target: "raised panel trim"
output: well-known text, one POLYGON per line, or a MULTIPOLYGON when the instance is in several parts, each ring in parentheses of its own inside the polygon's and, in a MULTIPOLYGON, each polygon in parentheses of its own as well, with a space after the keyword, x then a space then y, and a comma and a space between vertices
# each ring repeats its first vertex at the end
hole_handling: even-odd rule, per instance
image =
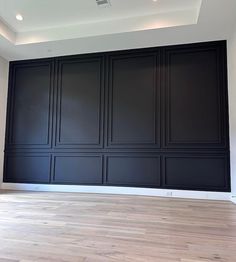
POLYGON ((52 133, 53 109, 54 75, 54 64, 53 59, 42 59, 39 61, 35 60, 31 61, 24 61, 12 62, 10 63, 9 76, 8 92, 7 115, 6 134, 5 141, 5 145, 6 149, 48 149, 52 147, 52 133), (12 142, 13 136, 13 127, 12 129, 14 119, 13 118, 15 107, 14 103, 15 95, 15 80, 16 70, 19 68, 28 68, 37 67, 39 66, 49 66, 50 74, 49 102, 48 107, 49 107, 48 112, 48 125, 47 142, 44 144, 28 144, 14 143, 12 142))
POLYGON ((56 102, 57 100, 56 107, 56 128, 55 147, 62 149, 77 149, 90 148, 94 148, 94 149, 103 147, 103 137, 102 133, 104 114, 104 56, 90 56, 89 58, 76 56, 72 58, 61 58, 57 59, 57 87, 56 102), (99 127, 98 138, 96 142, 88 142, 88 141, 73 143, 64 143, 60 141, 60 137, 61 115, 61 110, 62 94, 61 96, 62 88, 62 69, 63 65, 67 64, 82 63, 88 63, 91 62, 100 62, 100 88, 99 93, 100 91, 99 112, 98 111, 99 119, 99 127))
POLYGON ((133 52, 125 54, 124 53, 116 54, 112 54, 108 56, 108 73, 107 77, 108 93, 108 101, 107 124, 107 131, 106 148, 124 148, 122 147, 139 149, 146 148, 160 148, 161 134, 161 129, 160 125, 161 121, 161 92, 160 88, 161 84, 161 77, 160 54, 160 50, 156 49, 155 51, 147 51, 144 53, 137 52, 133 52), (155 72, 153 82, 154 90, 154 105, 155 109, 153 122, 154 120, 154 135, 153 139, 149 142, 134 141, 130 142, 126 141, 114 142, 112 134, 112 116, 113 94, 113 73, 114 61, 118 59, 119 60, 130 58, 139 58, 141 57, 152 57, 155 65, 155 72))
MULTIPOLYGON (((29 153, 25 152, 27 153, 13 153, 5 155, 4 162, 4 171, 3 182, 9 183, 13 183, 18 181, 14 181, 8 178, 7 174, 7 170, 9 158, 18 158, 16 157, 27 158, 48 158, 49 162, 48 177, 48 181, 46 182, 39 182, 42 184, 49 184, 51 180, 51 174, 52 158, 51 154, 47 153, 29 153)), ((36 181, 32 179, 31 181, 27 181, 21 182, 19 183, 23 183, 30 184, 37 183, 36 181)))
POLYGON ((225 68, 225 64, 221 64, 221 59, 223 59, 225 54, 225 43, 221 41, 216 43, 215 42, 184 45, 165 47, 163 48, 165 69, 163 78, 164 80, 163 86, 165 95, 164 96, 165 101, 164 116, 165 123, 163 126, 164 138, 163 147, 168 149, 179 148, 187 149, 190 148, 194 148, 198 149, 205 148, 226 148, 228 143, 226 136, 227 130, 225 130, 225 126, 226 120, 224 119, 228 117, 227 108, 224 102, 225 94, 227 91, 227 84, 224 78, 226 77, 225 68), (219 109, 218 115, 219 119, 218 124, 218 129, 219 139, 215 141, 211 140, 212 141, 184 141, 182 140, 174 141, 171 139, 170 128, 170 104, 169 100, 170 88, 170 81, 167 76, 170 76, 170 59, 171 55, 175 54, 188 53, 195 53, 203 51, 215 51, 216 53, 217 64, 218 92, 218 111, 219 109), (221 71, 224 75, 222 80, 221 71))
POLYGON ((87 185, 85 184, 92 185, 102 185, 103 183, 103 176, 104 164, 104 160, 103 155, 94 153, 66 153, 68 154, 62 153, 58 153, 54 155, 52 159, 52 168, 51 183, 54 184, 62 184, 66 185, 75 184, 73 183, 68 183, 70 182, 64 183, 66 182, 60 183, 61 182, 56 182, 55 178, 56 174, 55 175, 56 167, 56 159, 61 158, 67 158, 74 157, 83 158, 87 158, 91 157, 94 158, 98 158, 100 159, 101 167, 99 171, 102 178, 102 179, 101 183, 82 183, 77 185, 87 185))
POLYGON ((104 174, 104 184, 107 185, 111 186, 115 185, 120 186, 129 186, 142 187, 153 188, 157 188, 161 187, 161 156, 156 154, 147 154, 133 153, 125 154, 119 153, 121 154, 115 154, 105 155, 104 174), (126 184, 118 183, 120 184, 114 183, 112 183, 108 182, 108 162, 110 158, 151 158, 157 159, 159 163, 159 173, 160 179, 159 184, 151 184, 153 185, 147 184, 137 184, 135 185, 134 183, 126 184))
POLYGON ((163 155, 162 160, 162 187, 165 188, 173 189, 186 190, 206 190, 217 191, 230 192, 230 177, 228 177, 229 169, 229 158, 227 154, 210 154, 204 153, 206 154, 195 153, 189 154, 185 153, 181 153, 177 155, 173 154, 165 155, 163 155), (224 168, 225 169, 224 176, 224 186, 220 187, 210 186, 203 187, 191 186, 179 186, 168 184, 167 185, 166 176, 166 160, 171 158, 174 159, 180 158, 178 159, 223 159, 225 163, 224 168))

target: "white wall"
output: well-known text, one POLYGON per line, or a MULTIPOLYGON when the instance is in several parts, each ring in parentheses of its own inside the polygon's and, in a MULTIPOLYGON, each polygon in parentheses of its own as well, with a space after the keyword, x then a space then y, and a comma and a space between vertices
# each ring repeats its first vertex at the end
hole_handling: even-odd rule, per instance
POLYGON ((230 131, 230 139, 231 161, 231 178, 232 192, 236 197, 236 27, 234 31, 231 38, 228 41, 228 79, 229 87, 228 85, 229 91, 229 99, 230 131))
POLYGON ((8 79, 8 72, 9 64, 6 60, 1 57, 0 58, 0 186, 2 182, 3 171, 4 151, 5 130, 6 116, 7 95, 8 79))

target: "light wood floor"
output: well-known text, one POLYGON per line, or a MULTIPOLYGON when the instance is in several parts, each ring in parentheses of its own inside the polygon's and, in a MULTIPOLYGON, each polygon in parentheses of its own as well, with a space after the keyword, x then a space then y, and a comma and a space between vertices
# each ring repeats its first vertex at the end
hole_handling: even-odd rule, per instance
POLYGON ((166 261, 191 262, 225 261, 236 262, 236 205, 229 202, 186 200, 151 197, 63 193, 13 192, 1 191, 0 196, 0 262, 11 262, 48 261, 53 262, 70 261, 74 262, 87 261, 95 262, 118 261, 128 261, 147 262, 151 261, 160 262, 166 261))

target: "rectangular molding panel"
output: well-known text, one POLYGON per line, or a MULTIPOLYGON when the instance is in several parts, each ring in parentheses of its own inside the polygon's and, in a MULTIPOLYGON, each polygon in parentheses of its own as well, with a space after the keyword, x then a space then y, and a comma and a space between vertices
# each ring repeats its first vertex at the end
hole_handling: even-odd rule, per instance
POLYGON ((102 186, 120 186, 230 192, 228 112, 227 86, 226 41, 193 44, 81 55, 43 59, 16 61, 10 63, 7 124, 5 150, 4 183, 18 183, 102 186))

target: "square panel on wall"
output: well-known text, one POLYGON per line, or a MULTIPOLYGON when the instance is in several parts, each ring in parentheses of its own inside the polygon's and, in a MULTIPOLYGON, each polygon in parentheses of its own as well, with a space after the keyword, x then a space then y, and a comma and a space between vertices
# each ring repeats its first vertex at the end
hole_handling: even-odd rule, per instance
POLYGON ((228 158, 226 155, 208 154, 182 154, 181 153, 177 154, 167 155, 163 157, 163 186, 167 188, 178 189, 208 190, 229 191, 229 185, 230 183, 229 178, 224 174, 228 174, 229 164, 228 158))
POLYGON ((91 57, 93 58, 82 59, 84 58, 62 59, 64 58, 58 60, 58 78, 57 111, 57 124, 56 147, 61 148, 102 148, 102 142, 103 108, 104 73, 103 66, 103 57, 91 57))
POLYGON ((224 44, 214 43, 202 44, 172 47, 168 47, 164 49, 165 79, 164 87, 165 97, 165 125, 164 129, 165 139, 164 143, 166 148, 226 148, 228 143, 226 135, 227 131, 225 123, 228 117, 227 105, 225 102, 227 96, 226 79, 226 65, 224 60, 225 50, 224 44))
POLYGON ((149 154, 144 155, 124 154, 120 154, 118 155, 110 155, 106 157, 106 184, 117 185, 141 186, 152 187, 160 187, 160 156, 154 155, 147 155, 149 154))
POLYGON ((7 135, 6 146, 10 148, 51 148, 52 109, 52 102, 53 76, 54 64, 52 59, 43 59, 45 60, 31 62, 25 61, 19 62, 15 62, 11 65, 10 70, 9 92, 8 99, 8 116, 7 135))
POLYGON ((5 156, 5 164, 4 168, 5 172, 4 178, 4 182, 27 183, 49 183, 50 181, 51 160, 51 156, 48 154, 35 154, 21 153, 19 154, 10 154, 5 156))
POLYGON ((59 154, 54 157, 54 168, 53 183, 62 184, 102 184, 103 180, 103 176, 102 172, 103 168, 103 161, 102 156, 93 154, 69 154, 65 155, 61 154, 60 156, 59 154))
POLYGON ((109 56, 109 73, 108 90, 109 88, 108 130, 107 147, 112 148, 143 148, 160 147, 160 77, 159 52, 154 53, 148 52, 144 52, 140 54, 138 53, 123 55, 125 54, 109 56))

